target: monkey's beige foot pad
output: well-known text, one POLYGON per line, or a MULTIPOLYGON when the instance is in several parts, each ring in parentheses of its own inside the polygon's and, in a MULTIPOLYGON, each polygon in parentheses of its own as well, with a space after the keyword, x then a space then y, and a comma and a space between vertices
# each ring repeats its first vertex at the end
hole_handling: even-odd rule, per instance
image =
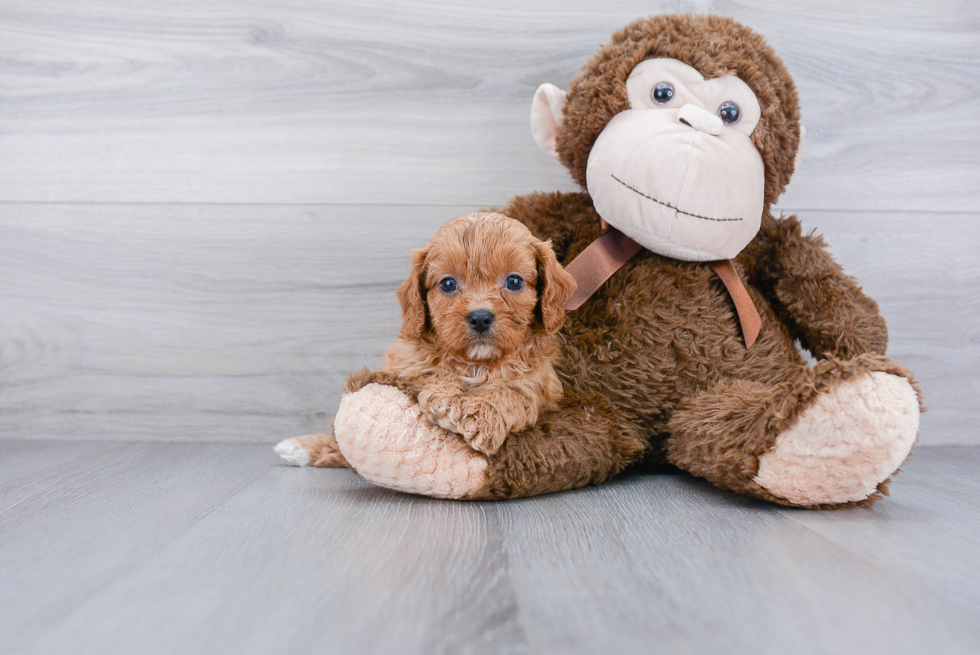
POLYGON ((460 436, 437 426, 421 413, 419 406, 395 387, 373 383, 342 398, 334 424, 336 438, 343 455, 358 474, 377 485, 404 492, 444 498, 465 498, 483 495, 487 485, 487 460, 467 445, 460 436))
POLYGON ((774 448, 760 458, 756 482, 771 493, 799 505, 836 504, 863 500, 875 492, 878 484, 888 478, 906 458, 917 436, 920 411, 915 391, 906 378, 882 372, 874 372, 845 382, 817 398, 803 413, 796 424, 778 437, 774 448))

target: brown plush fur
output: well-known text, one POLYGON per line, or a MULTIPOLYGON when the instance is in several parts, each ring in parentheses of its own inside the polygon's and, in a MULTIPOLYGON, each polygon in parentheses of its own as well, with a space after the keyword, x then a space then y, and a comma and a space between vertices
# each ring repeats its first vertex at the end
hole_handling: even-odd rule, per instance
MULTIPOLYGON (((800 139, 796 90, 787 70, 762 37, 730 19, 714 16, 660 16, 637 21, 615 34, 571 84, 556 142, 560 158, 584 189, 587 158, 597 137, 613 116, 629 106, 625 81, 634 67, 646 58, 669 57, 696 67, 707 79, 733 73, 749 85, 759 100, 763 116, 751 136, 765 165, 765 205, 760 232, 734 262, 763 321, 760 334, 752 349, 745 348, 732 299, 722 283, 705 264, 667 258, 644 250, 615 273, 582 307, 571 313, 560 333, 562 357, 556 367, 567 393, 558 410, 543 414, 537 424, 510 436, 490 463, 487 487, 477 497, 504 498, 568 489, 602 481, 634 462, 671 463, 729 490, 777 503, 789 504, 754 483, 760 456, 772 449, 779 434, 792 426, 816 397, 848 379, 880 371, 908 378, 909 373, 886 358, 887 330, 876 305, 830 256, 821 237, 804 233, 795 216, 777 219, 769 211, 790 180, 800 139), (813 370, 805 366, 793 340, 822 360, 813 370)), ((600 220, 587 193, 537 193, 513 199, 503 212, 525 223, 539 239, 551 239, 559 261, 567 264, 600 235, 600 220)), ((835 508, 871 503, 880 497, 877 493, 864 501, 836 504, 835 508)))
MULTIPOLYGON (((781 434, 793 426, 803 412, 817 397, 858 376, 879 371, 912 379, 907 369, 892 362, 887 357, 868 353, 847 361, 832 356, 818 363, 815 368, 801 367, 796 376, 785 382, 773 385, 747 380, 722 380, 707 390, 678 404, 669 425, 668 457, 670 461, 694 474, 705 478, 718 486, 786 505, 792 504, 770 493, 754 482, 745 482, 756 477, 760 457, 768 451, 772 443, 772 436, 781 434)), ((869 504, 881 497, 873 494, 869 499, 848 505, 869 504)))
MULTIPOLYGON (((908 371, 884 358, 888 332, 875 304, 830 256, 821 237, 803 234, 796 217, 776 219, 766 214, 760 233, 734 262, 763 320, 759 339, 750 350, 745 347, 730 296, 722 283, 704 263, 679 261, 644 250, 609 279, 581 308, 570 314, 562 331, 562 358, 556 367, 570 398, 579 394, 603 397, 612 412, 595 411, 591 420, 617 426, 604 441, 583 433, 576 415, 543 416, 552 434, 566 434, 563 449, 587 452, 595 462, 638 462, 641 458, 633 444, 642 442, 647 463, 671 463, 733 491, 785 504, 754 483, 758 456, 771 448, 780 432, 789 426, 814 397, 815 380, 837 380, 878 370, 909 377, 908 371), (812 371, 805 365, 794 344, 795 339, 816 356, 827 360, 812 371), (766 422, 775 412, 784 418, 781 423, 766 422), (752 414, 745 411, 752 401, 760 405, 752 414)), ((538 193, 516 198, 502 211, 526 223, 539 237, 550 236, 560 261, 567 264, 600 234, 599 220, 587 193, 538 193)), ((496 490, 534 488, 542 484, 524 463, 553 449, 545 439, 529 440, 536 429, 510 439, 524 450, 504 448, 492 463, 497 478, 506 477, 510 481, 496 490)), ((606 463, 589 471, 601 481, 615 472, 606 463)), ((567 488, 581 485, 587 476, 579 472, 566 478, 567 488)), ((561 486, 552 477, 550 487, 561 486)))
MULTIPOLYGON (((397 290, 404 320, 399 339, 391 346, 378 373, 364 371, 350 376, 348 391, 356 390, 370 382, 393 384, 412 396, 436 424, 461 435, 473 449, 490 456, 500 449, 508 434, 535 424, 540 413, 555 409, 563 389, 552 364, 557 357, 557 333, 566 317, 562 307, 575 288, 575 280, 559 266, 549 243, 536 239, 522 223, 493 212, 480 212, 461 216, 442 226, 423 249, 414 251, 409 279, 397 290), (487 310, 495 317, 487 332, 479 333, 469 325, 469 314, 476 310, 487 310), (506 288, 507 278, 515 276, 524 282, 520 290, 506 288), (447 293, 439 285, 450 278, 459 288, 447 293)), ((332 435, 311 435, 300 438, 304 447, 312 452, 314 466, 346 466, 332 435)))
POLYGON ((646 440, 622 418, 602 396, 569 391, 561 401, 558 410, 544 414, 535 425, 522 432, 510 436, 497 456, 490 459, 490 474, 485 492, 473 495, 472 498, 504 499, 550 493, 591 484, 598 484, 617 474, 640 457, 646 448, 646 440))
MULTIPOLYGON (((708 79, 733 73, 749 85, 759 100, 763 115, 751 136, 765 164, 765 208, 760 232, 736 260, 736 266, 763 320, 759 341, 749 350, 743 345, 732 301, 719 279, 703 263, 685 262, 643 251, 609 279, 565 324, 560 372, 570 400, 581 397, 603 398, 584 413, 571 406, 541 419, 540 425, 512 438, 493 462, 489 496, 523 495, 599 482, 643 456, 655 463, 669 462, 730 490, 787 505, 754 482, 759 456, 772 448, 779 433, 790 427, 815 396, 850 377, 883 371, 907 377, 909 372, 884 358, 888 332, 875 304, 829 255, 820 236, 804 234, 795 216, 777 220, 768 211, 790 180, 800 139, 799 113, 795 85, 781 61, 759 35, 730 19, 716 16, 660 16, 637 21, 616 33, 571 84, 557 138, 558 155, 583 189, 591 145, 612 117, 629 106, 625 82, 633 67, 646 58, 669 57, 694 66, 708 79), (793 340, 823 360, 813 371, 802 362, 793 340)), ((503 212, 526 223, 538 237, 552 239, 560 260, 566 265, 600 234, 599 218, 587 193, 538 193, 513 199, 503 212)), ((879 495, 834 507, 872 503, 879 495)))

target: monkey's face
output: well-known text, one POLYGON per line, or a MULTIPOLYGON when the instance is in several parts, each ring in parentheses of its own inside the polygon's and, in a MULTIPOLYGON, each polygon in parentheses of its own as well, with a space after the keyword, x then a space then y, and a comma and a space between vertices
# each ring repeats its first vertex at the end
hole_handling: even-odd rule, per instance
MULTIPOLYGON (((636 64, 625 81, 628 105, 606 122, 588 152, 584 180, 599 216, 647 248, 662 255, 689 261, 706 261, 732 258, 745 247, 758 232, 766 200, 766 167, 752 136, 761 117, 760 102, 749 86, 734 74, 706 79, 698 70, 676 59, 655 57, 636 64)), ((545 151, 557 158, 556 135, 563 128, 566 93, 551 84, 543 84, 535 95, 531 118, 532 134, 545 151)))
POLYGON ((631 108, 616 115, 601 132, 588 157, 587 186, 598 214, 609 223, 655 253, 684 260, 702 261, 732 258, 746 246, 759 230, 764 203, 765 182, 763 162, 750 137, 761 113, 757 99, 746 84, 733 75, 707 80, 695 69, 674 59, 649 59, 635 66, 626 83, 631 108))

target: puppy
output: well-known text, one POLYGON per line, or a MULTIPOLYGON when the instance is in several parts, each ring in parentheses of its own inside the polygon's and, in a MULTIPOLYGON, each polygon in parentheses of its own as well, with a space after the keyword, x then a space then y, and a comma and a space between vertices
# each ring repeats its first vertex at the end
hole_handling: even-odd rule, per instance
MULTIPOLYGON (((372 381, 393 384, 417 399, 420 409, 438 425, 460 435, 474 449, 490 456, 498 452, 508 435, 535 423, 541 412, 554 408, 563 390, 552 364, 558 355, 557 333, 564 320, 564 305, 575 289, 575 279, 559 265, 549 242, 538 241, 522 223, 494 212, 477 212, 458 217, 445 224, 422 250, 414 250, 410 276, 397 292, 403 320, 400 336, 383 359, 381 371, 354 373, 347 384, 350 392, 372 381)), ((333 436, 320 434, 287 439, 274 448, 289 464, 327 467, 347 466, 333 436)))

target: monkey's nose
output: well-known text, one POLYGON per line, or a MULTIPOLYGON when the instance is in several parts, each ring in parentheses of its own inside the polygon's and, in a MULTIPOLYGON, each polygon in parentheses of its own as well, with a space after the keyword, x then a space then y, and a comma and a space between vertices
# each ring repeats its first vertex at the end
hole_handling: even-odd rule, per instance
POLYGON ((494 314, 488 310, 484 309, 471 311, 468 315, 468 321, 470 328, 479 334, 486 332, 490 328, 494 321, 494 314))
POLYGON ((689 126, 698 131, 717 136, 721 134, 724 126, 721 118, 696 105, 688 103, 682 106, 678 113, 678 121, 689 126))

